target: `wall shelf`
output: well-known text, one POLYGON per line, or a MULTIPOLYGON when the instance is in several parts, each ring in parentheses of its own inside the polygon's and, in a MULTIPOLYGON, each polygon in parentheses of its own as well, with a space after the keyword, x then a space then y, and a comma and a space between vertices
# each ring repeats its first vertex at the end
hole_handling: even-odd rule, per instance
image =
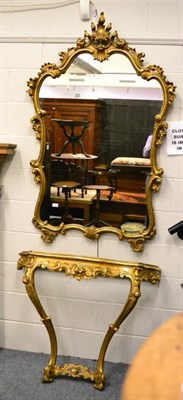
MULTIPOLYGON (((16 144, 2 143, 0 143, 0 169, 1 169, 2 164, 5 160, 8 155, 10 155, 14 154, 15 150, 15 149, 17 146, 16 144)), ((2 187, 1 185, 0 188, 0 196, 1 198, 2 187)))
POLYGON ((17 146, 16 144, 0 143, 0 167, 2 163, 5 159, 7 155, 9 155, 14 154, 15 150, 15 149, 17 146))

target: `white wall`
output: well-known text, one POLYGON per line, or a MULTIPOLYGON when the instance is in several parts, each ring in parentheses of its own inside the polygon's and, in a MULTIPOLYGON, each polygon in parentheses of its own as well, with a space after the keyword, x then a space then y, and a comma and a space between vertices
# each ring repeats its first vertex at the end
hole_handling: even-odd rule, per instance
MULTIPOLYGON (((1 56, 1 142, 17 144, 16 154, 7 160, 1 172, 1 182, 4 186, 0 205, 0 347, 32 351, 49 352, 49 344, 47 334, 25 292, 24 286, 21 282, 22 272, 15 270, 19 252, 23 250, 36 250, 101 257, 120 260, 143 262, 158 265, 162 270, 162 277, 159 287, 147 283, 142 285, 142 295, 137 306, 111 342, 106 358, 112 361, 129 363, 141 343, 161 322, 182 309, 182 290, 180 286, 182 282, 183 249, 182 242, 176 235, 170 236, 167 229, 182 219, 183 205, 183 156, 166 156, 166 142, 164 142, 159 153, 159 164, 165 171, 161 190, 154 198, 157 233, 154 239, 146 244, 144 253, 135 254, 126 242, 120 242, 115 235, 108 234, 93 242, 84 238, 81 233, 72 231, 65 236, 58 236, 52 244, 46 244, 41 240, 39 230, 35 229, 31 221, 38 192, 38 186, 34 181, 29 164, 30 160, 38 157, 39 145, 29 121, 34 112, 32 103, 27 93, 26 82, 30 77, 34 78, 43 62, 58 62, 58 52, 71 47, 73 38, 83 37, 84 28, 90 31, 90 21, 80 22, 79 4, 55 9, 8 13, 1 13, 2 31, 1 56)), ((127 283, 120 280, 98 279, 85 282, 78 282, 61 274, 50 274, 46 272, 37 272, 38 290, 42 297, 48 314, 51 314, 59 332, 59 353, 91 358, 96 358, 105 330, 118 314, 127 292, 127 283)), ((106 23, 112 22, 114 30, 118 30, 119 36, 128 39, 130 46, 146 53, 145 62, 162 66, 168 79, 177 86, 176 99, 167 119, 169 121, 183 120, 183 49, 181 45, 183 21, 183 1, 145 1, 133 0, 129 5, 129 1, 94 1, 95 5, 99 12, 105 11, 106 23)))

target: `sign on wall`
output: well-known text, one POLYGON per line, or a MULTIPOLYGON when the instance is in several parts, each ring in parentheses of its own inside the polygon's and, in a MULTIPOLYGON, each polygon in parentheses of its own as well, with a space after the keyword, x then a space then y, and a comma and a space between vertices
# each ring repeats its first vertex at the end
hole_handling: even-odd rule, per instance
POLYGON ((170 155, 183 155, 183 121, 174 121, 168 123, 167 136, 167 154, 170 155))

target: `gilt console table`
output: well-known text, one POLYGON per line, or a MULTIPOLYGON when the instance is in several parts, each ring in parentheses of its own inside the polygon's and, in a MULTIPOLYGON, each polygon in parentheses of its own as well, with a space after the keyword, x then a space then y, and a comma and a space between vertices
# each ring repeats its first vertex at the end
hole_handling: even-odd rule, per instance
POLYGON ((161 271, 159 267, 141 263, 116 261, 98 258, 74 256, 58 254, 44 253, 29 251, 22 251, 20 255, 17 265, 18 270, 24 269, 23 281, 28 295, 40 316, 42 321, 45 326, 49 336, 51 349, 51 353, 49 363, 44 367, 42 382, 52 382, 56 376, 69 376, 75 378, 83 378, 94 382, 94 387, 101 390, 104 386, 105 376, 103 369, 105 355, 109 344, 113 336, 118 330, 121 324, 129 314, 135 306, 141 294, 140 290, 141 282, 146 281, 155 284, 159 284, 161 271), (36 270, 56 272, 63 272, 67 276, 72 276, 78 280, 96 278, 99 276, 109 278, 124 278, 130 280, 130 290, 126 302, 114 323, 110 324, 108 329, 105 335, 100 349, 95 371, 90 371, 87 366, 76 364, 65 364, 61 366, 56 365, 57 355, 57 340, 55 331, 50 317, 46 313, 37 294, 34 279, 36 270))

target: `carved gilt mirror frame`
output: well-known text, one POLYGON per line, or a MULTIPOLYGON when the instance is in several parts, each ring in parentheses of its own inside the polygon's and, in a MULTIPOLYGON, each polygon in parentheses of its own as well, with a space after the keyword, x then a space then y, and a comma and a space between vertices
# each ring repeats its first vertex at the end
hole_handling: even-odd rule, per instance
POLYGON ((42 66, 37 77, 28 81, 28 92, 33 101, 36 114, 31 120, 37 139, 40 140, 40 151, 37 159, 31 161, 32 170, 36 182, 40 184, 40 189, 34 213, 33 222, 36 228, 41 229, 42 239, 46 242, 51 242, 59 233, 64 234, 71 229, 76 229, 83 232, 84 236, 90 239, 98 239, 101 234, 107 232, 116 234, 120 240, 127 239, 133 250, 138 252, 143 250, 145 241, 152 238, 156 232, 155 220, 152 200, 153 192, 159 191, 163 173, 163 169, 157 165, 157 149, 161 144, 163 139, 166 135, 167 124, 165 119, 169 106, 173 103, 175 96, 175 87, 172 83, 167 81, 163 70, 160 66, 152 65, 147 65, 143 66, 144 53, 137 53, 135 48, 130 48, 126 40, 119 38, 117 31, 111 32, 111 24, 105 25, 104 13, 101 13, 97 25, 91 23, 91 33, 84 31, 84 37, 77 40, 75 47, 69 49, 65 52, 59 52, 60 64, 47 63, 42 66), (47 77, 57 78, 66 72, 75 58, 84 53, 90 54, 96 60, 102 62, 106 60, 113 54, 118 54, 127 58, 130 62, 138 76, 147 81, 155 79, 159 84, 162 90, 163 98, 162 104, 159 113, 155 115, 150 156, 151 169, 146 186, 146 198, 147 202, 148 226, 141 230, 135 233, 128 232, 124 230, 109 226, 99 227, 93 226, 84 226, 76 223, 66 224, 62 222, 57 226, 53 226, 46 220, 41 219, 40 211, 46 188, 46 181, 44 171, 44 161, 46 141, 45 111, 41 109, 39 98, 40 89, 44 81, 47 77))

